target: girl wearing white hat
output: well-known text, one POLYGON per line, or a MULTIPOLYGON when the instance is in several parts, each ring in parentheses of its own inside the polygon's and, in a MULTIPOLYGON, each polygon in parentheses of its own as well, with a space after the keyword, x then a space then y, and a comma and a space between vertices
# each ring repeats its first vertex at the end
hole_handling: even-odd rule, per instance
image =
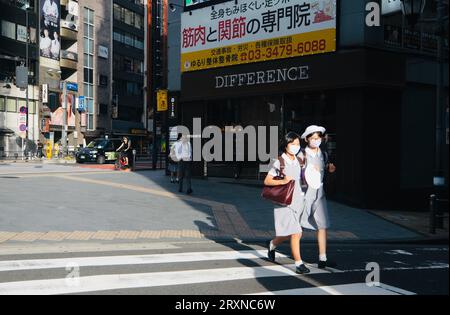
POLYGON ((327 230, 330 225, 327 206, 323 184, 323 179, 326 171, 331 173, 335 172, 336 168, 332 163, 327 163, 325 155, 320 148, 321 143, 326 131, 324 127, 313 125, 308 127, 302 135, 302 139, 306 141, 307 145, 306 149, 301 151, 299 155, 302 159, 306 159, 306 167, 304 173, 307 185, 304 189, 305 195, 304 202, 304 206, 300 221, 303 228, 318 231, 319 259, 318 267, 322 269, 326 267, 336 267, 335 263, 328 260, 326 255, 327 245, 327 230))

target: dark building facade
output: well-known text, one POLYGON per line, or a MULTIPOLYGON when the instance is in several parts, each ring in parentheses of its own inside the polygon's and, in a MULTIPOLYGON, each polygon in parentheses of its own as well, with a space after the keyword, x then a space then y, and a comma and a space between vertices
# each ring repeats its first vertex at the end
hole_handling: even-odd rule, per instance
MULTIPOLYGON (((382 25, 375 27, 366 26, 366 1, 336 1, 337 33, 336 50, 327 53, 224 67, 219 66, 204 70, 184 72, 181 77, 180 123, 191 127, 193 118, 202 118, 203 126, 214 125, 224 128, 229 125, 256 126, 279 126, 280 137, 288 131, 295 131, 301 134, 308 125, 315 124, 326 126, 329 134, 328 151, 338 169, 331 194, 334 199, 356 206, 367 208, 397 208, 420 209, 426 207, 428 194, 437 189, 436 176, 446 178, 444 186, 448 187, 448 115, 447 120, 447 136, 436 140, 436 111, 448 110, 448 58, 441 66, 436 61, 437 36, 433 27, 422 26, 414 29, 407 25, 402 13, 397 11, 381 17, 382 25), (437 108, 436 78, 438 65, 444 69, 444 79, 445 109, 437 108), (436 157, 436 141, 442 141, 440 153, 436 157)), ((234 166, 221 162, 210 162, 207 171, 210 176, 235 176, 234 166)), ((258 174, 258 163, 241 163, 241 176, 257 178, 263 174, 258 174)), ((435 1, 428 1, 424 15, 434 16, 436 11, 435 1)), ((198 163, 197 176, 204 173, 203 163, 198 163)), ((443 48, 448 52, 448 41, 443 48)), ((181 67, 186 66, 181 60, 181 67)))
POLYGON ((145 105, 144 103, 145 55, 145 40, 147 23, 145 20, 145 8, 146 1, 140 0, 114 0, 113 9, 113 91, 112 99, 113 99, 113 133, 117 135, 129 135, 139 138, 137 148, 140 152, 146 150, 147 146, 144 142, 147 137, 145 105))

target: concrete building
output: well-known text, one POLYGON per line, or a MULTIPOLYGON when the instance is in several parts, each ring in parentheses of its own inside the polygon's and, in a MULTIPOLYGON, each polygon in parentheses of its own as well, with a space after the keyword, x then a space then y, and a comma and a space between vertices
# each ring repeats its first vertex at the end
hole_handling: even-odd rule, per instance
POLYGON ((26 38, 24 34, 25 16, 24 5, 28 3, 30 7, 29 12, 30 38, 29 48, 30 74, 29 102, 29 140, 31 147, 39 140, 52 146, 62 140, 64 125, 64 109, 66 105, 68 151, 73 151, 77 146, 85 144, 97 137, 113 133, 112 117, 113 61, 113 5, 111 1, 77 0, 26 0, 8 1, 0 1, 2 16, 1 51, 0 104, 0 126, 2 141, 0 148, 4 152, 8 151, 12 155, 21 149, 17 122, 20 106, 24 104, 25 93, 14 86, 14 69, 24 59, 26 38), (67 94, 64 102, 64 86, 67 94))
POLYGON ((27 1, 18 1, 1 0, 0 5, 0 98, 0 159, 17 156, 22 156, 23 150, 27 148, 26 131, 19 130, 19 115, 28 120, 28 149, 33 149, 33 145, 39 137, 39 121, 38 117, 39 107, 39 89, 37 83, 38 62, 37 45, 37 1, 28 1, 29 6, 28 13, 29 40, 28 58, 30 74, 28 92, 28 113, 27 118, 19 113, 21 107, 27 107, 26 90, 17 88, 15 84, 16 66, 25 65, 27 33, 26 8, 27 1))
POLYGON ((132 137, 134 145, 139 154, 147 154, 148 150, 148 133, 146 128, 147 114, 145 108, 144 94, 145 58, 145 41, 147 22, 145 21, 146 15, 146 1, 142 0, 113 0, 113 89, 112 96, 114 111, 112 125, 112 130, 115 135, 132 137))

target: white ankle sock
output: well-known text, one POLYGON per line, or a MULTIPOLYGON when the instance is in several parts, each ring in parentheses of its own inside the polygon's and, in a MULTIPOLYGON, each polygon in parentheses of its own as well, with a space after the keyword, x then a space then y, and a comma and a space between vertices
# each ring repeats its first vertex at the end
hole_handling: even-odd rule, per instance
POLYGON ((327 256, 325 253, 324 255, 320 255, 319 258, 320 261, 327 261, 327 256))
POLYGON ((303 265, 303 261, 301 260, 299 261, 295 261, 296 268, 297 267, 298 267, 302 265, 303 265))
POLYGON ((276 249, 276 247, 273 243, 273 241, 271 241, 270 244, 270 250, 272 251, 276 249))

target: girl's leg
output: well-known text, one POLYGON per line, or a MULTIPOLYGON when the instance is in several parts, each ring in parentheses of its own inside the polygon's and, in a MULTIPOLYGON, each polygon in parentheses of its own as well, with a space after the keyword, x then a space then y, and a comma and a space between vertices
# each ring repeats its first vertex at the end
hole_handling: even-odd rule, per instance
POLYGON ((337 266, 335 262, 328 260, 327 255, 327 230, 325 229, 319 229, 318 234, 319 255, 319 260, 318 267, 322 269, 323 268, 329 267, 333 268, 337 266))
POLYGON ((293 234, 295 235, 291 235, 291 249, 293 258, 297 264, 301 262, 302 262, 302 260, 300 250, 300 241, 302 234, 293 234))
POLYGON ((276 237, 272 240, 268 242, 268 259, 273 262, 275 262, 276 257, 275 250, 276 252, 276 247, 285 241, 287 241, 290 237, 291 236, 283 237, 278 237, 280 236, 276 237))
POLYGON ((272 244, 275 246, 277 246, 290 239, 290 236, 285 236, 287 237, 276 237, 272 240, 272 244))
POLYGON ((319 254, 321 257, 326 256, 327 250, 327 230, 325 229, 319 229, 318 232, 318 238, 319 254))

